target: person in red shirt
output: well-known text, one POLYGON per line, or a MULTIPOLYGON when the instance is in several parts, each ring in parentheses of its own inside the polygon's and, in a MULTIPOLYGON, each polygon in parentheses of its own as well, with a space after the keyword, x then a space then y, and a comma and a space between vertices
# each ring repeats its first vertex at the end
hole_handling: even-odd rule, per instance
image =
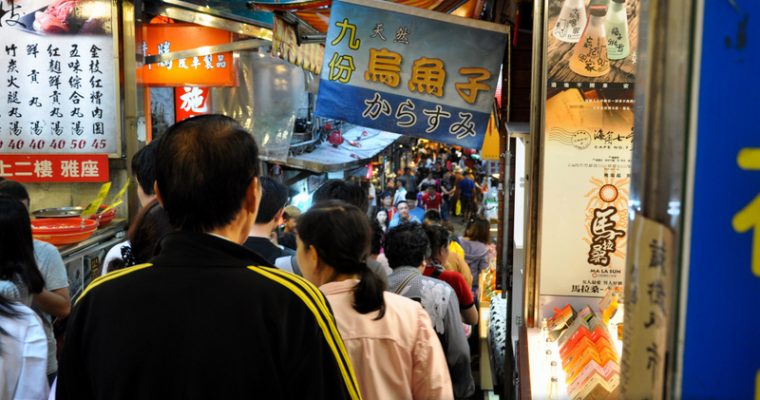
POLYGON ((463 322, 467 324, 474 325, 478 324, 478 312, 471 289, 459 272, 451 271, 444 268, 441 262, 445 262, 448 258, 450 239, 449 233, 447 229, 440 225, 426 224, 424 228, 426 232, 430 243, 431 255, 427 261, 423 274, 443 281, 449 284, 453 289, 457 296, 459 303, 463 322))
POLYGON ((429 185, 426 189, 426 193, 422 196, 421 201, 425 210, 425 211, 432 210, 436 210, 440 212, 443 200, 442 194, 437 192, 435 185, 429 185))

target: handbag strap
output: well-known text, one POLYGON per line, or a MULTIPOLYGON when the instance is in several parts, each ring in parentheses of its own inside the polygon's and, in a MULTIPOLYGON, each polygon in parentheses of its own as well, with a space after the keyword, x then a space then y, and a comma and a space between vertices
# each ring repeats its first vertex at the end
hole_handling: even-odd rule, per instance
POLYGON ((395 294, 401 295, 401 293, 409 284, 416 276, 413 272, 405 278, 394 291, 395 294))

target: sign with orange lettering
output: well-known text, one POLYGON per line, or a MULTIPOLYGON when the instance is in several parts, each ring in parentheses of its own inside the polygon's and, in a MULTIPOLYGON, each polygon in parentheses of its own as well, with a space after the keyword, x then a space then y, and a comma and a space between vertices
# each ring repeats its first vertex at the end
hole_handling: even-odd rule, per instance
MULTIPOLYGON (((193 57, 171 60, 154 64, 144 65, 137 75, 142 84, 149 86, 204 86, 208 87, 235 86, 235 69, 232 52, 217 53, 201 54, 193 57)), ((142 51, 146 56, 163 54, 195 49, 201 47, 214 46, 232 42, 232 33, 225 31, 191 24, 179 23, 172 24, 154 24, 143 26, 143 34, 142 51)))

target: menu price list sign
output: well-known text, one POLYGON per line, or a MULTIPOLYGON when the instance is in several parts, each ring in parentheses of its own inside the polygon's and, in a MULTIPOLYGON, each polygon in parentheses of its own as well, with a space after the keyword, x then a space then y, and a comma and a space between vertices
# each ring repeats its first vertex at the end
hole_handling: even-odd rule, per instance
POLYGON ((54 7, 56 2, 40 1, 23 2, 3 0, 4 7, 13 7, 13 14, 5 13, 0 19, 0 79, 0 153, 99 153, 103 154, 116 153, 118 148, 118 130, 116 99, 116 78, 112 35, 106 31, 91 29, 92 21, 99 21, 100 27, 110 27, 110 3, 95 1, 87 2, 91 6, 81 8, 91 13, 109 11, 106 16, 79 16, 86 22, 79 28, 75 28, 70 16, 54 29, 39 23, 46 10, 54 7), (61 32, 63 26, 69 31, 61 32))
POLYGON ((35 154, 17 155, 1 154, 0 159, 0 177, 21 182, 34 182, 38 183, 49 182, 105 182, 109 180, 109 166, 107 154, 35 154))

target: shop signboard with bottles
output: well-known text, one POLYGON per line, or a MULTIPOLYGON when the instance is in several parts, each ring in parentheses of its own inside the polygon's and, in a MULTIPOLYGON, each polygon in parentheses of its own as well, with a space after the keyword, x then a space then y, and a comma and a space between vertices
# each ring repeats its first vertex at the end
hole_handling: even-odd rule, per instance
POLYGON ((557 298, 600 298, 608 287, 618 287, 624 284, 628 217, 628 192, 631 168, 634 112, 633 108, 639 0, 591 1, 589 5, 583 0, 547 0, 546 65, 546 94, 540 215, 539 242, 540 295, 544 311, 563 304, 549 304, 557 298))

